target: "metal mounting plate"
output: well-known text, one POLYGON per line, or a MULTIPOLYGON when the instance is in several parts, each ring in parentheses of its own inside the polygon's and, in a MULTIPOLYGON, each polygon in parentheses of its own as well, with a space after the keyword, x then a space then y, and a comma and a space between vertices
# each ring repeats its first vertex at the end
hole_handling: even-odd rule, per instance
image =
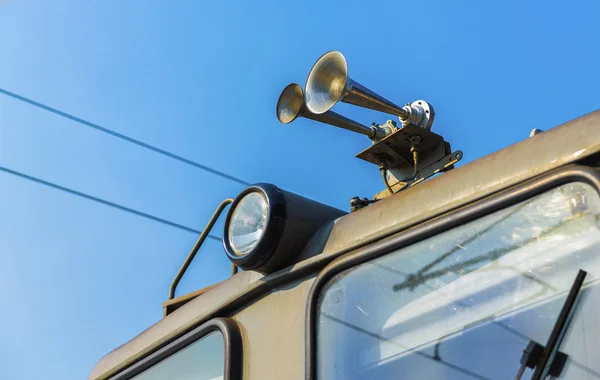
POLYGON ((410 150, 412 144, 419 150, 419 162, 418 166, 424 168, 436 162, 447 154, 445 148, 444 139, 439 135, 420 127, 412 125, 407 125, 364 150, 356 155, 356 157, 372 163, 379 166, 383 166, 394 171, 395 175, 399 172, 401 177, 410 175, 413 170, 413 159, 410 150))

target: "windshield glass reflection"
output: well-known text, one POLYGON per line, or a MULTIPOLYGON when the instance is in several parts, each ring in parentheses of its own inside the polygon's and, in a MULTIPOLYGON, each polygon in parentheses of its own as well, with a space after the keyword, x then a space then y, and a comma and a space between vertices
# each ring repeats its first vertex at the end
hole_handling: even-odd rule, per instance
MULTIPOLYGON (((523 351, 531 341, 545 345, 579 269, 588 271, 571 324, 559 351, 569 356, 560 378, 600 379, 600 363, 594 358, 600 347, 596 313, 600 306, 600 291, 597 284, 600 273, 600 233, 598 220, 600 201, 594 190, 588 185, 576 183, 566 185, 524 202, 339 274, 327 285, 320 298, 317 331, 317 366, 319 379, 418 379, 514 379, 520 370, 523 351)), ((521 378, 530 379, 534 370, 527 367, 521 378)))

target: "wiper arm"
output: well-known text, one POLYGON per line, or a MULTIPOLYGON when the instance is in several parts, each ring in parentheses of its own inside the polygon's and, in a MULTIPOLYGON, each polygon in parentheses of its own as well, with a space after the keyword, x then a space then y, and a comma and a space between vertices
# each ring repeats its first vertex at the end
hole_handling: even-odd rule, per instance
POLYGON ((543 352, 543 355, 536 366, 535 371, 531 379, 534 380, 541 380, 546 378, 550 373, 551 367, 568 327, 574 313, 576 300, 580 292, 587 273, 580 269, 563 305, 559 315, 554 325, 543 352))

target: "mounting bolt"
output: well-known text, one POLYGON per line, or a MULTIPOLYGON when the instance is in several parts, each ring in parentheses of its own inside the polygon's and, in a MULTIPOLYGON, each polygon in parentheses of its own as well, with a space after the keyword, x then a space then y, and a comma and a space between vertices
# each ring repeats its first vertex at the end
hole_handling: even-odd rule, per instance
POLYGON ((419 144, 421 141, 421 137, 418 135, 411 135, 409 139, 412 146, 419 144))

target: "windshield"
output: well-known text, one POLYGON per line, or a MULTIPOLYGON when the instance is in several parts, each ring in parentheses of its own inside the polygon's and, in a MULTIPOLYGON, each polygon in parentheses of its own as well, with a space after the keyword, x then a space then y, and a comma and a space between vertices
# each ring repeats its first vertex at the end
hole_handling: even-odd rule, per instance
POLYGON ((600 361, 596 360, 600 347, 600 333, 597 321, 600 299, 598 280, 600 273, 600 199, 591 186, 573 182, 519 204, 340 273, 327 283, 319 297, 317 325, 317 370, 319 379, 516 379, 530 379, 534 369, 522 365, 524 351, 531 342, 545 345, 580 268, 588 272, 570 323, 558 350, 567 363, 554 369, 565 379, 600 379, 600 361))

